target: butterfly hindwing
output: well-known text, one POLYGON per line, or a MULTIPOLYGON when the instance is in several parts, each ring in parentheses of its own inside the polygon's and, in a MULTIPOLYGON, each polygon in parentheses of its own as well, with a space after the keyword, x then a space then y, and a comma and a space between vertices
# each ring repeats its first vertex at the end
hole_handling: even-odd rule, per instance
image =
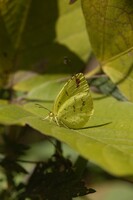
POLYGON ((73 128, 75 129, 84 127, 84 126, 88 121, 90 117, 92 114, 93 108, 92 99, 89 93, 83 92, 82 93, 76 96, 71 97, 68 102, 67 100, 60 109, 57 116, 60 123, 65 124, 65 126, 70 127, 68 128, 73 128))

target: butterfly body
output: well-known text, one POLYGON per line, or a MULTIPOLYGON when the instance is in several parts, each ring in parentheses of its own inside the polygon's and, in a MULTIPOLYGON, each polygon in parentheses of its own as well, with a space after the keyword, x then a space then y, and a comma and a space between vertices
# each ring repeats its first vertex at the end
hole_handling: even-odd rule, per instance
POLYGON ((83 74, 81 73, 74 75, 64 86, 61 90, 56 99, 54 103, 52 112, 50 112, 49 117, 52 121, 54 121, 57 125, 66 127, 74 129, 80 128, 84 127, 84 126, 88 121, 93 112, 93 101, 91 96, 89 87, 87 82, 83 74))

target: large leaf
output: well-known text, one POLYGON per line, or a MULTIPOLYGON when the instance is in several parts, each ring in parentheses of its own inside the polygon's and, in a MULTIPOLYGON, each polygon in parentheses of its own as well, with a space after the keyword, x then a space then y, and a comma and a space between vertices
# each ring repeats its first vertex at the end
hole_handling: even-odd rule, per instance
POLYGON ((69 5, 69 2, 60 0, 54 0, 44 1, 40 0, 36 1, 32 0, 31 1, 23 0, 18 1, 16 0, 10 1, 0 1, 0 50, 0 65, 5 68, 6 67, 11 70, 16 70, 22 68, 29 68, 36 69, 39 71, 56 72, 74 72, 81 69, 84 65, 83 60, 87 59, 89 45, 88 40, 84 26, 82 13, 81 12, 80 3, 78 2, 72 5, 69 5), (64 65, 64 57, 68 57, 69 62, 68 65, 64 65), (81 49, 81 43, 85 47, 81 49))
POLYGON ((133 101, 133 86, 132 81, 133 77, 132 73, 133 63, 133 20, 133 1, 120 0, 111 0, 107 1, 105 0, 101 1, 95 0, 91 1, 87 0, 82 0, 82 5, 86 23, 87 28, 92 46, 94 52, 102 64, 104 72, 116 83, 123 94, 128 100, 133 101))
MULTIPOLYGON (((54 123, 48 121, 43 119, 48 115, 48 111, 42 108, 40 108, 34 103, 29 103, 24 106, 24 108, 19 107, 19 115, 14 114, 14 110, 17 113, 15 110, 18 110, 18 105, 16 109, 15 106, 1 106, 0 111, 0 122, 4 124, 8 124, 25 123, 44 134, 52 136, 66 143, 74 149, 81 155, 97 164, 109 172, 118 175, 125 175, 133 173, 133 147, 133 125, 131 122, 133 118, 133 106, 131 103, 123 102, 119 102, 114 99, 110 98, 96 99, 94 101, 94 106, 95 110, 94 114, 88 123, 86 129, 74 130, 66 128, 60 127, 54 123), (108 123, 108 125, 102 125, 108 123)), ((45 103, 44 101, 43 105, 51 110, 52 103, 45 103)))
POLYGON ((94 52, 101 62, 105 62, 109 59, 113 57, 117 56, 122 53, 126 54, 126 53, 131 51, 133 48, 133 15, 133 1, 121 0, 111 0, 107 1, 105 0, 101 1, 97 0, 89 1, 91 0, 82 0, 82 5, 85 18, 86 22, 87 29, 89 34, 90 41, 92 45, 94 52))
MULTIPOLYGON (((38 130, 43 133, 50 135, 66 143, 76 150, 82 155, 86 158, 98 164, 102 167, 108 171, 117 175, 124 175, 128 174, 133 173, 133 163, 132 154, 133 152, 131 148, 133 139, 132 133, 133 129, 133 125, 130 123, 133 117, 132 108, 133 110, 133 105, 128 103, 120 103, 116 101, 111 98, 109 98, 102 100, 95 100, 95 111, 94 115, 88 124, 90 128, 86 129, 75 130, 63 128, 47 123, 47 121, 43 120, 46 115, 47 117, 46 111, 42 110, 40 114, 40 120, 35 117, 27 119, 27 123, 34 128, 38 130), (100 125, 111 122, 108 125, 99 127, 91 128, 93 126, 100 125), (116 109, 118 111, 116 114, 116 109)), ((37 113, 37 109, 33 111, 33 106, 30 107, 32 108, 28 107, 28 110, 32 110, 32 112, 37 113)))

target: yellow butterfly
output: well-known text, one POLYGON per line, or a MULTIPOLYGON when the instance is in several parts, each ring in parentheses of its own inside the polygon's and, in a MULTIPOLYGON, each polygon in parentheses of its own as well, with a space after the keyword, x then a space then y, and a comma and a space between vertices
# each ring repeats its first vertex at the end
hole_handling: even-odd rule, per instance
POLYGON ((89 86, 83 74, 79 73, 75 75, 70 79, 67 82, 61 90, 57 96, 54 103, 52 111, 49 114, 46 118, 47 118, 55 122, 56 122, 57 125, 66 127, 74 129, 83 128, 90 118, 93 113, 93 101, 90 92, 89 86))

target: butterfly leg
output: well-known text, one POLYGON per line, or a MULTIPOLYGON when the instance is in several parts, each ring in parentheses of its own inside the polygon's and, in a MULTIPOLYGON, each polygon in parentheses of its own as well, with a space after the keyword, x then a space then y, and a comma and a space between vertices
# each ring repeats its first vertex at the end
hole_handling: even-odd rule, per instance
POLYGON ((59 121, 57 116, 54 116, 54 121, 57 125, 61 127, 62 126, 66 128, 69 128, 61 121, 59 121), (59 124, 59 122, 60 122, 60 123, 59 124))
POLYGON ((41 119, 43 120, 47 120, 48 118, 51 124, 52 120, 54 122, 60 127, 63 126, 61 127, 69 128, 69 127, 65 125, 61 120, 59 124, 59 121, 57 116, 49 115, 47 116, 44 118, 41 119))
POLYGON ((53 115, 52 111, 49 115, 44 118, 43 119, 43 120, 47 120, 47 119, 51 122, 49 123, 54 122, 59 126, 60 126, 60 125, 57 117, 53 115))
POLYGON ((46 120, 50 117, 48 116, 44 117, 46 118, 42 118, 42 120, 46 120))
POLYGON ((57 117, 55 115, 54 120, 54 121, 59 127, 60 125, 57 117))
POLYGON ((68 129, 71 129, 69 127, 65 125, 61 120, 60 122, 60 126, 64 127, 68 129))

